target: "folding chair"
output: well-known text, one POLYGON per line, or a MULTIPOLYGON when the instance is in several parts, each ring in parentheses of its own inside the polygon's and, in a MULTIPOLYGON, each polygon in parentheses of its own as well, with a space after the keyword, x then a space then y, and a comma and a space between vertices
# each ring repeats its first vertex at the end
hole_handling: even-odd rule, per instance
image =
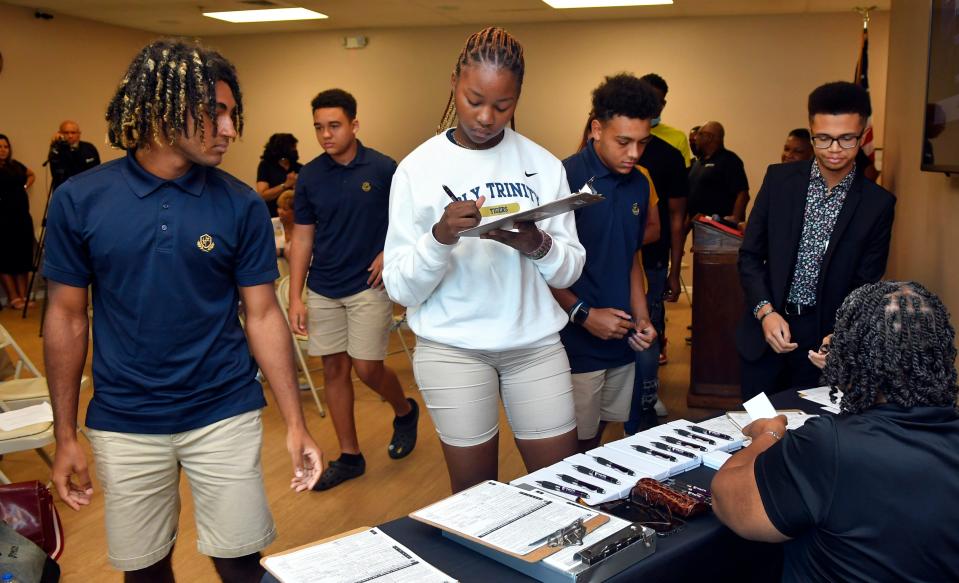
MULTIPOLYGON (((28 426, 9 431, 0 430, 0 460, 6 454, 34 449, 48 467, 52 469, 52 461, 42 448, 55 441, 52 421, 28 426)), ((12 410, 21 407, 11 407, 4 402, 0 400, 0 411, 12 410)), ((0 483, 5 484, 11 483, 8 477, 0 470, 0 483)))
POLYGON ((50 398, 46 380, 4 327, 0 324, 0 351, 12 349, 17 358, 14 364, 13 379, 0 382, 0 399, 14 409, 36 404, 50 398), (24 371, 29 372, 32 377, 22 377, 24 371))
MULTIPOLYGON (((293 340, 294 348, 297 363, 304 377, 319 411, 320 417, 325 417, 326 413, 323 405, 320 399, 318 389, 314 383, 304 355, 304 351, 308 342, 308 338, 296 335, 290 326, 291 336, 293 340)), ((289 324, 288 316, 289 298, 289 275, 280 278, 276 287, 276 293, 279 304, 283 313, 289 324)))
MULTIPOLYGON (((412 367, 412 355, 410 350, 402 333, 402 327, 407 325, 407 319, 406 312, 405 312, 399 316, 394 316, 389 330, 396 333, 401 344, 403 350, 406 354, 412 367)), ((391 355, 396 353, 392 352, 391 355)))

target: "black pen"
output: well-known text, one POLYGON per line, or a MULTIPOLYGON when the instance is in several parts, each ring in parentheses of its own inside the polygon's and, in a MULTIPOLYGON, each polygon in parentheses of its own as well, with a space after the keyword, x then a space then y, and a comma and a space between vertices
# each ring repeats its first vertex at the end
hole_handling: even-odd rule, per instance
POLYGON ((580 498, 589 498, 589 493, 564 486, 548 481, 536 481, 535 483, 544 489, 562 493, 579 497, 580 498))
POLYGON ((460 199, 458 199, 448 186, 444 185, 441 186, 452 201, 453 202, 460 202, 460 199))
POLYGON ((655 447, 661 450, 668 451, 689 458, 695 458, 695 455, 679 448, 673 447, 664 443, 654 441, 649 442, 655 447))
POLYGON ((589 483, 577 479, 571 476, 564 474, 557 474, 558 478, 567 483, 587 489, 600 494, 606 494, 604 489, 589 483))
POLYGON ((661 438, 668 443, 675 445, 683 446, 688 448, 695 449, 700 451, 707 452, 708 450, 707 448, 701 445, 689 442, 670 436, 663 435, 661 438))
POLYGON ((635 472, 630 469, 626 467, 599 456, 591 456, 595 461, 601 465, 608 467, 626 475, 635 476, 635 472))
POLYGON ((677 460, 674 456, 668 455, 656 450, 651 449, 643 446, 637 445, 631 445, 632 448, 642 453, 663 459, 673 462, 676 462, 677 460))
POLYGON ((614 484, 621 484, 621 482, 617 479, 587 467, 579 465, 571 464, 574 469, 583 474, 614 484))
POLYGON ((673 428, 674 431, 680 435, 687 438, 694 439, 707 443, 711 445, 716 445, 715 441, 706 437, 696 434, 690 432, 683 429, 677 428, 673 428))
POLYGON ((707 429, 697 426, 691 425, 687 428, 698 433, 708 435, 729 441, 733 441, 733 438, 725 434, 707 429))

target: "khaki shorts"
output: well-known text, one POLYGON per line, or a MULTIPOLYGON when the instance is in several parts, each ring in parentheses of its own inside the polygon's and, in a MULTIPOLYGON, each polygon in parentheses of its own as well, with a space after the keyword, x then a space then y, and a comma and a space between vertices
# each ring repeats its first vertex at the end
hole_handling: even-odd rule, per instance
POLYGON ((93 447, 97 475, 104 494, 106 525, 110 563, 122 572, 143 569, 163 559, 170 551, 176 539, 180 506, 179 487, 181 465, 189 482, 194 502, 198 552, 212 557, 232 559, 261 551, 275 539, 276 532, 265 494, 260 461, 262 430, 259 410, 254 410, 187 432, 161 435, 121 433, 87 429, 93 447))
POLYGON ((418 338, 413 361, 414 374, 422 396, 442 442, 457 447, 481 445, 499 433, 499 399, 501 395, 509 423, 516 439, 543 439, 563 435, 576 427, 568 360, 564 347, 560 342, 544 347, 493 352, 462 349, 418 338))
POLYGON ((312 356, 322 356, 346 352, 353 358, 374 361, 383 361, 386 357, 390 326, 393 318, 393 305, 385 290, 371 288, 350 296, 332 299, 308 290, 307 301, 309 328, 308 353, 312 356))
POLYGON ((591 439, 596 436, 600 421, 613 422, 623 422, 628 421, 635 377, 635 362, 620 367, 584 373, 572 374, 572 379, 579 440, 591 439))

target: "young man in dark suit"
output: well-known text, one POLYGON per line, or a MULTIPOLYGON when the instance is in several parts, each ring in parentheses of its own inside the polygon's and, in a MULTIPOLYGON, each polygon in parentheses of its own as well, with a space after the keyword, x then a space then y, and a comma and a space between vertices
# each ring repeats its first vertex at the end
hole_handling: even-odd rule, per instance
POLYGON ((863 177, 855 162, 864 128, 871 111, 868 93, 852 83, 836 82, 817 87, 809 96, 808 109, 815 160, 770 165, 750 216, 738 262, 746 309, 735 338, 742 361, 742 392, 744 400, 760 392, 816 386, 820 375, 809 359, 834 326, 836 310, 850 291, 866 283, 878 281, 885 271, 894 214, 895 196, 863 177))

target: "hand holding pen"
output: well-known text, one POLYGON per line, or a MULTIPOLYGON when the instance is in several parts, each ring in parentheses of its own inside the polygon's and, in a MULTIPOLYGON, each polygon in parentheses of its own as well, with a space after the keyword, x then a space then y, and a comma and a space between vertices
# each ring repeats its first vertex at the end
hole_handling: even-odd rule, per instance
POLYGON ((450 246, 458 241, 458 233, 464 230, 472 228, 478 225, 482 218, 480 210, 485 201, 485 197, 481 196, 476 200, 459 200, 447 186, 443 185, 444 192, 452 201, 444 210, 443 214, 437 223, 432 228, 433 235, 439 243, 450 246))

